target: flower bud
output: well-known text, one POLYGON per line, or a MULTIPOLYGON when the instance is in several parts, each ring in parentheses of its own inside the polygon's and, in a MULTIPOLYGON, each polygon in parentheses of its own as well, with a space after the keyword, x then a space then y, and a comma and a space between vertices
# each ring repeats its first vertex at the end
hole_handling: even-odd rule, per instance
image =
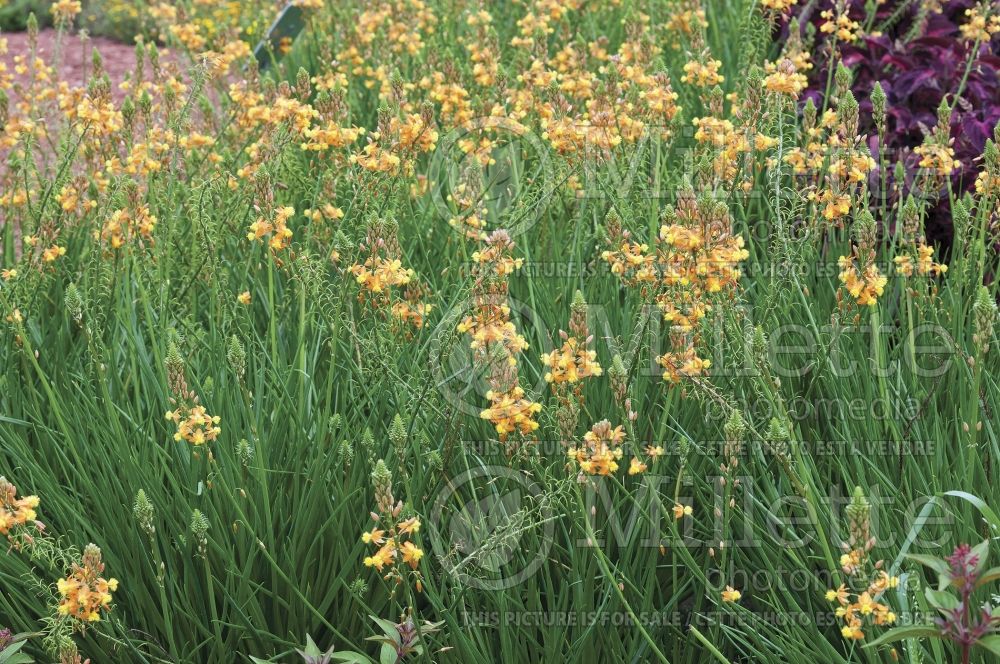
POLYGON ((193 538, 197 546, 197 554, 203 558, 207 553, 207 532, 210 528, 210 524, 206 516, 199 509, 194 509, 192 513, 190 528, 193 538))
POLYGON ((874 121, 880 132, 883 132, 885 128, 886 104, 887 101, 885 92, 880 82, 876 82, 871 93, 872 111, 874 121))
POLYGON ((392 474, 382 459, 379 459, 376 464, 371 476, 373 487, 375 492, 376 504, 380 513, 384 515, 388 515, 392 513, 394 500, 392 489, 392 474))
POLYGON ((246 369, 246 354, 243 346, 235 334, 230 337, 227 347, 227 360, 231 368, 239 380, 243 380, 246 369))
POLYGON ((145 531, 149 537, 153 537, 155 531, 155 527, 153 521, 155 514, 155 509, 153 505, 149 500, 144 490, 140 489, 136 495, 133 510, 133 514, 141 529, 145 531))

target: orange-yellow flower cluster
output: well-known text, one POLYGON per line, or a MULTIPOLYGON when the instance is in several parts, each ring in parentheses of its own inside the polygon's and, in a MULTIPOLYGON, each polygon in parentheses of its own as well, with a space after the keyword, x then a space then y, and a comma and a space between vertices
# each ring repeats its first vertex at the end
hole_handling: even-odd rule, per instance
POLYGON ((8 536, 12 528, 24 525, 35 520, 36 516, 35 510, 39 504, 39 497, 31 495, 18 498, 16 487, 4 477, 0 475, 0 535, 8 536))
POLYGON ((914 153, 921 157, 919 164, 921 168, 931 169, 940 176, 947 177, 951 175, 955 169, 962 166, 962 162, 955 158, 954 149, 949 145, 942 145, 937 142, 928 141, 921 145, 914 148, 914 153))
POLYGON ((647 245, 631 242, 629 232, 618 227, 617 220, 609 232, 620 239, 612 241, 622 249, 618 251, 606 251, 601 255, 626 285, 648 285, 656 288, 655 299, 664 319, 670 324, 675 346, 657 359, 664 368, 664 379, 675 384, 682 378, 703 375, 711 365, 710 361, 699 357, 696 348, 698 326, 712 308, 714 300, 733 296, 737 290, 741 274, 740 263, 749 257, 742 237, 732 233, 732 222, 726 205, 710 200, 696 200, 690 188, 679 193, 677 205, 665 208, 655 247, 651 251, 647 245))
POLYGON ((933 261, 934 248, 920 241, 916 247, 916 257, 906 254, 895 256, 894 261, 897 272, 904 277, 910 277, 915 274, 923 276, 929 275, 937 277, 946 272, 949 266, 933 261))
POLYGON ((489 407, 480 412, 480 418, 490 421, 501 439, 505 439, 510 433, 518 432, 523 435, 529 435, 538 429, 538 423, 534 418, 541 410, 541 404, 526 399, 524 390, 520 386, 516 386, 505 392, 488 391, 486 397, 491 403, 489 407))
POLYGON ((850 294, 860 306, 875 306, 879 298, 883 293, 888 280, 880 271, 877 265, 873 263, 860 267, 854 256, 842 256, 837 260, 840 268, 839 279, 850 294))
POLYGON ((491 405, 480 412, 480 417, 492 424, 501 441, 505 441, 513 432, 527 437, 539 428, 535 417, 541 410, 541 405, 528 399, 518 382, 517 367, 517 356, 529 347, 526 341, 518 332, 510 316, 507 278, 522 265, 521 259, 512 257, 514 244, 506 230, 498 230, 486 237, 481 249, 473 253, 477 271, 473 291, 470 311, 457 326, 458 331, 469 335, 475 362, 487 366, 491 389, 485 394, 491 405))
POLYGON ((798 0, 761 0, 761 7, 780 13, 785 13, 792 7, 796 5, 798 0))
POLYGON ((364 566, 385 574, 384 579, 401 582, 407 577, 415 578, 418 593, 422 588, 421 577, 418 566, 425 553, 413 540, 422 526, 418 515, 402 517, 404 507, 402 502, 395 499, 392 486, 392 473, 381 458, 375 465, 371 475, 375 496, 376 508, 370 513, 376 525, 361 534, 362 543, 376 548, 374 552, 363 559, 364 566), (399 563, 406 564, 411 569, 405 570, 399 563))
POLYGON ((199 446, 216 439, 221 432, 219 425, 220 416, 210 416, 202 405, 195 405, 188 408, 182 407, 165 413, 165 419, 176 423, 177 429, 173 439, 177 441, 185 440, 195 446, 199 446))
POLYGON ((711 360, 699 357, 696 350, 693 346, 689 346, 678 352, 669 351, 656 358, 657 364, 664 368, 663 379, 673 384, 677 384, 684 378, 695 377, 705 375, 711 366, 711 360))
POLYGON ((993 35, 1000 34, 1000 10, 995 9, 995 5, 991 16, 988 8, 988 4, 984 2, 981 6, 972 7, 966 10, 965 14, 968 20, 958 27, 963 39, 969 42, 982 42, 989 43, 993 35))
POLYGON ((350 267, 350 271, 354 274, 357 282, 363 289, 372 293, 381 293, 392 287, 398 287, 408 284, 414 275, 413 269, 403 268, 401 261, 397 259, 389 259, 378 255, 367 258, 363 264, 357 264, 350 267))
POLYGON ((836 13, 832 10, 825 10, 820 13, 823 23, 819 26, 822 33, 835 35, 840 42, 851 43, 856 41, 861 37, 862 31, 861 25, 858 22, 851 19, 846 8, 837 11, 836 13))
POLYGON ((293 233, 287 225, 288 220, 294 216, 296 210, 290 206, 278 208, 272 221, 261 216, 250 225, 247 238, 252 241, 261 240, 271 234, 268 244, 272 251, 279 251, 289 246, 293 233))
POLYGON ((806 75, 798 71, 794 62, 787 58, 776 64, 769 63, 766 67, 768 74, 764 80, 764 86, 768 91, 784 95, 797 99, 802 91, 808 86, 808 80, 806 75))
POLYGON ((617 471, 619 467, 618 461, 622 458, 623 454, 622 444, 627 436, 621 424, 613 428, 608 420, 604 420, 594 425, 584 436, 581 445, 569 449, 566 454, 570 460, 579 466, 581 472, 591 475, 609 475, 617 471))
POLYGON ((134 237, 138 237, 145 241, 150 241, 152 234, 157 222, 157 218, 149 212, 148 206, 143 205, 134 212, 128 209, 118 209, 113 212, 105 223, 99 234, 100 239, 108 244, 111 248, 116 250, 121 248, 134 237))
POLYGON ((545 375, 545 380, 550 383, 576 383, 583 379, 602 375, 602 369, 596 358, 596 351, 588 350, 585 343, 581 343, 576 337, 568 337, 562 347, 542 355, 542 364, 549 369, 545 375))
POLYGON ((386 566, 391 566, 398 557, 412 568, 416 569, 425 552, 406 538, 418 532, 421 524, 418 518, 412 517, 399 523, 395 529, 395 536, 386 537, 386 530, 375 527, 363 533, 361 539, 366 544, 371 544, 378 547, 377 551, 370 556, 366 556, 363 562, 366 567, 374 567, 377 571, 382 572, 386 566))
POLYGON ((109 612, 113 593, 118 589, 118 582, 115 578, 106 579, 101 576, 105 568, 101 558, 101 550, 91 543, 84 551, 81 563, 74 564, 69 574, 56 584, 61 600, 58 607, 58 614, 88 622, 96 622, 101 620, 101 611, 109 612))
MULTIPOLYGON (((862 629, 866 620, 877 626, 884 626, 892 624, 896 621, 896 615, 887 604, 879 601, 886 591, 898 587, 899 578, 892 576, 880 569, 875 575, 874 579, 862 592, 853 592, 843 583, 836 589, 827 590, 826 595, 827 601, 838 603, 835 614, 843 623, 841 630, 843 638, 851 640, 860 640, 866 637, 862 629)), ((842 557, 850 557, 849 553, 842 557)))
POLYGON ((683 66, 684 73, 680 81, 699 87, 712 87, 723 82, 725 79, 719 72, 722 65, 721 61, 709 58, 706 58, 704 62, 700 62, 696 60, 690 61, 683 66))

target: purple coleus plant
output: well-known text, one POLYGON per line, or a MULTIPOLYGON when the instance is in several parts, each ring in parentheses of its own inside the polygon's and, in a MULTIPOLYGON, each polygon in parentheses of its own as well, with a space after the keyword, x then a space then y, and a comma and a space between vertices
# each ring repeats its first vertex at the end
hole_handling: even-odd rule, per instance
POLYGON ((951 642, 957 648, 962 664, 969 664, 974 650, 979 650, 993 662, 1000 656, 1000 606, 995 606, 991 600, 981 604, 972 597, 1000 578, 1000 567, 987 568, 990 539, 974 547, 962 543, 946 558, 920 554, 910 554, 905 557, 937 573, 937 587, 927 586, 924 593, 927 604, 939 614, 930 622, 915 621, 911 624, 892 629, 866 645, 867 649, 905 639, 931 638, 951 642))
MULTIPOLYGON (((836 48, 839 59, 854 75, 851 89, 860 106, 860 131, 870 135, 873 154, 879 148, 872 113, 871 93, 877 81, 886 93, 886 127, 884 148, 892 161, 902 160, 910 181, 919 161, 911 153, 938 122, 937 111, 943 100, 954 107, 949 126, 956 159, 962 163, 952 175, 953 192, 970 191, 982 166, 980 158, 987 140, 1000 120, 1000 34, 981 44, 973 55, 974 44, 963 40, 959 27, 968 20, 965 11, 980 4, 974 0, 942 1, 940 12, 923 11, 925 4, 903 0, 890 0, 876 6, 874 18, 868 15, 871 4, 865 0, 847 0, 848 15, 868 30, 856 43, 834 43, 818 29, 824 20, 820 15, 823 10, 835 10, 835 0, 802 3, 797 16, 803 34, 814 25, 818 42, 809 86, 803 99, 810 98, 822 109, 831 72, 830 48, 836 48)), ((939 244, 950 246, 952 228, 949 197, 943 191, 931 199, 926 228, 929 239, 939 244)))

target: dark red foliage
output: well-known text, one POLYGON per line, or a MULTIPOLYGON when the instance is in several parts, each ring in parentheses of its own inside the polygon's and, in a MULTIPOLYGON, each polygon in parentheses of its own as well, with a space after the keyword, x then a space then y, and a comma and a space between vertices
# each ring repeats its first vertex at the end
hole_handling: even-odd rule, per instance
MULTIPOLYGON (((861 132, 875 135, 870 94, 876 82, 880 82, 887 95, 887 127, 885 145, 891 160, 902 159, 912 172, 916 160, 907 156, 909 151, 923 142, 924 137, 937 123, 937 110, 943 99, 951 103, 956 92, 962 89, 950 122, 956 157, 963 164, 952 176, 954 191, 970 190, 981 167, 978 159, 1000 119, 1000 35, 981 46, 963 88, 962 83, 971 46, 961 39, 959 28, 967 19, 964 11, 978 4, 972 0, 953 0, 943 3, 943 10, 920 19, 917 8, 921 3, 890 0, 879 7, 874 26, 878 26, 904 8, 895 21, 880 36, 869 36, 854 44, 837 44, 842 61, 854 74, 852 90, 861 108, 861 132)), ((951 218, 947 196, 939 196, 927 222, 928 235, 938 243, 951 244, 951 218)), ((828 79, 829 49, 817 48, 814 57, 815 64, 807 94, 821 108, 828 79)), ((799 18, 803 31, 809 22, 816 26, 819 39, 820 11, 833 7, 833 0, 821 0, 801 11, 799 18)), ((849 6, 851 18, 863 23, 865 19, 865 0, 851 0, 849 6)))

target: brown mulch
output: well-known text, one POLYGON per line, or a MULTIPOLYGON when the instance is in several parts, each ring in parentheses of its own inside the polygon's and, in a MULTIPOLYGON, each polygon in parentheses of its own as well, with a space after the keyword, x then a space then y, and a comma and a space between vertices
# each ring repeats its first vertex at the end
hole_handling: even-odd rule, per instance
MULTIPOLYGON (((102 37, 91 37, 83 41, 76 33, 62 35, 62 61, 56 73, 58 80, 64 80, 72 86, 83 85, 86 73, 91 71, 92 50, 96 48, 101 55, 104 69, 111 80, 113 93, 117 96, 122 96, 116 87, 128 72, 135 69, 135 51, 133 46, 102 37)), ((16 55, 29 56, 29 42, 27 32, 0 34, 0 40, 4 39, 8 40, 8 53, 0 56, 0 61, 6 62, 9 69, 13 71, 13 60, 16 55)), ((38 53, 50 66, 54 65, 53 59, 56 47, 56 32, 53 28, 40 31, 38 38, 38 53)))
MULTIPOLYGON (((125 95, 117 86, 135 67, 135 46, 102 37, 81 39, 79 35, 63 33, 61 59, 55 73, 56 80, 65 81, 72 87, 82 86, 92 71, 92 51, 96 48, 101 55, 103 68, 110 78, 112 95, 119 100, 125 95)), ((7 53, 0 55, 0 62, 6 63, 9 73, 14 74, 14 58, 19 55, 30 57, 29 37, 26 32, 0 34, 0 41, 7 40, 7 53)), ((56 67, 55 60, 57 33, 54 29, 46 29, 39 32, 37 54, 50 66, 56 67)), ((18 249, 16 256, 20 254, 20 228, 15 223, 15 245, 18 249)), ((0 152, 0 173, 6 165, 6 155, 0 152)), ((0 210, 0 229, 5 224, 5 215, 0 210)), ((21 76, 15 75, 15 79, 21 80, 21 76)))

